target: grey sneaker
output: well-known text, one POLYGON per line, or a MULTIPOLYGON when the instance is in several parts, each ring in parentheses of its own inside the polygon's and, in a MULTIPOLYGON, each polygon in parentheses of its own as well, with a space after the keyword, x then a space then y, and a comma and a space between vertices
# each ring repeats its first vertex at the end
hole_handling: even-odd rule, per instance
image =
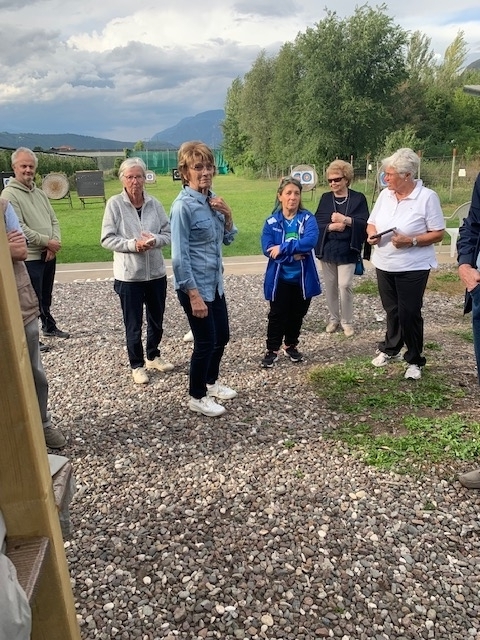
POLYGON ((211 417, 216 417, 221 415, 227 410, 223 406, 215 402, 213 398, 207 395, 202 398, 198 399, 191 397, 188 404, 189 409, 194 412, 200 413, 206 416, 211 417))
POLYGON ((146 359, 146 369, 154 369, 158 370, 162 372, 166 372, 170 371, 174 369, 174 365, 166 361, 159 356, 151 360, 146 359))
POLYGON ((58 428, 50 427, 45 427, 44 430, 44 436, 47 447, 54 449, 59 449, 63 448, 66 444, 66 439, 62 432, 58 428))
POLYGON ((237 392, 225 385, 216 382, 212 385, 207 384, 207 396, 214 397, 225 400, 232 399, 237 396, 237 392))

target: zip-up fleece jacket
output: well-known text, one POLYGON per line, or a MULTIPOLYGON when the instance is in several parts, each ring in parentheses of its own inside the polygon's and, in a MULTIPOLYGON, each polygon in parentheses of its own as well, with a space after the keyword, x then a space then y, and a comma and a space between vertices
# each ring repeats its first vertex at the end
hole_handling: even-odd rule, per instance
POLYGON ((171 243, 170 225, 165 211, 160 202, 144 192, 144 202, 140 217, 130 200, 125 190, 119 194, 111 197, 107 202, 103 220, 101 235, 101 246, 114 252, 113 271, 115 279, 124 282, 141 282, 160 278, 166 276, 166 268, 161 248, 171 243), (149 232, 155 236, 155 247, 145 252, 137 253, 135 246, 135 240, 141 237, 142 232, 149 232))
POLYGON ((319 231, 315 217, 309 210, 300 209, 297 214, 299 221, 299 238, 285 241, 285 232, 283 222, 284 217, 281 210, 275 211, 265 222, 261 236, 262 250, 265 256, 269 258, 267 265, 264 282, 264 295, 267 300, 274 300, 278 283, 281 265, 287 263, 293 263, 295 254, 301 254, 305 257, 299 261, 301 266, 301 286, 304 299, 310 298, 321 293, 321 287, 315 258, 314 249, 318 240, 319 231), (268 252, 269 247, 280 245, 280 255, 275 259, 271 258, 268 252))
POLYGON ((19 219, 20 224, 28 243, 28 253, 27 260, 41 260, 49 240, 54 239, 61 241, 59 222, 46 194, 34 184, 31 190, 13 177, 2 191, 2 197, 10 201, 19 219))
MULTIPOLYGON (((13 262, 13 268, 22 316, 23 324, 25 326, 37 318, 39 314, 39 305, 37 297, 32 285, 30 277, 24 262, 24 261, 13 262)), ((0 209, 3 220, 5 214, 7 201, 0 198, 0 209)))

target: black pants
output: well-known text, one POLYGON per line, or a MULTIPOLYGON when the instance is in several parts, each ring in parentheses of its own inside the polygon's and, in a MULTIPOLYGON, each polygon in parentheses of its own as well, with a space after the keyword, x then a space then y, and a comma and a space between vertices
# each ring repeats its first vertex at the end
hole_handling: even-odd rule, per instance
POLYGON ((275 295, 275 300, 270 301, 270 310, 268 316, 267 341, 266 342, 267 350, 272 351, 278 351, 282 344, 283 339, 286 346, 297 346, 304 316, 305 316, 310 306, 311 298, 304 299, 301 286, 296 284, 291 284, 283 281, 279 281, 275 295))
POLYGON ((391 356, 397 354, 405 343, 407 350, 404 355, 406 362, 420 366, 425 366, 426 358, 422 355, 423 347, 424 326, 421 311, 423 304, 423 297, 429 275, 429 270, 398 272, 388 272, 376 269, 380 299, 387 316, 387 327, 384 341, 378 344, 379 350, 391 356))
POLYGON ((189 295, 177 289, 177 296, 187 316, 194 338, 194 346, 190 363, 189 390, 190 396, 199 399, 205 396, 207 391, 206 385, 215 383, 218 379, 221 360, 226 346, 230 338, 230 332, 227 305, 224 295, 220 296, 217 289, 214 301, 205 301, 209 311, 205 318, 199 318, 193 315, 189 295))
POLYGON ((142 339, 143 309, 145 304, 147 325, 146 336, 146 355, 149 360, 153 360, 160 355, 159 345, 163 336, 163 322, 167 289, 167 279, 166 276, 148 281, 130 282, 114 280, 114 289, 120 299, 125 329, 128 358, 132 369, 145 366, 142 339))
POLYGON ((39 302, 39 309, 42 326, 42 330, 46 332, 52 332, 57 328, 56 323, 50 312, 56 267, 56 258, 48 261, 40 260, 27 260, 25 263, 34 289, 37 295, 39 302))

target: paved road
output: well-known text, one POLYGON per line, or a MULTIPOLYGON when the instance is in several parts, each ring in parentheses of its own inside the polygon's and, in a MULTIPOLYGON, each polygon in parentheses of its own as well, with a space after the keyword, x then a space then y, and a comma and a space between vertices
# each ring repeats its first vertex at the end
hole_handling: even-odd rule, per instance
MULTIPOLYGON (((56 275, 56 281, 62 283, 74 282, 76 280, 84 280, 88 279, 95 280, 107 279, 113 277, 113 270, 111 262, 99 262, 97 263, 69 264, 57 264, 56 275)), ((224 258, 225 273, 231 275, 239 275, 260 274, 264 273, 266 264, 266 258, 262 255, 254 256, 241 256, 228 258, 224 258)), ((456 258, 450 256, 449 248, 445 245, 441 247, 441 252, 437 251, 437 258, 440 263, 456 263, 456 258)), ((166 259, 167 267, 167 275, 171 275, 171 261, 166 259)))

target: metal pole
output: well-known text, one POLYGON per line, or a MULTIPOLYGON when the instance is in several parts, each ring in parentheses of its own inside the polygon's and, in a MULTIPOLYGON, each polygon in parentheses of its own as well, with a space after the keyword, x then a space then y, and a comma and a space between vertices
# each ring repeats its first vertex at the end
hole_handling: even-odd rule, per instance
POLYGON ((450 182, 450 201, 452 200, 453 190, 454 175, 456 158, 456 148, 453 148, 452 159, 451 173, 450 182))

